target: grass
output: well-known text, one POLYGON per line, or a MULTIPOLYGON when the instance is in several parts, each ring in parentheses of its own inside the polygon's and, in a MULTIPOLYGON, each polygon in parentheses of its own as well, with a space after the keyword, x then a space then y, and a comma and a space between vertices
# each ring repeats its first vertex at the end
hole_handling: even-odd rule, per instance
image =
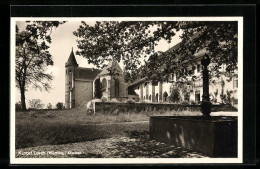
POLYGON ((16 112, 16 124, 26 125, 27 124, 45 125, 56 124, 66 124, 70 125, 75 124, 98 124, 111 123, 128 122, 147 121, 149 120, 149 116, 156 115, 200 115, 200 112, 195 112, 173 111, 162 111, 138 112, 130 111, 126 113, 121 113, 116 111, 109 113, 111 114, 106 114, 98 113, 94 115, 92 114, 88 114, 85 109, 68 109, 66 110, 40 110, 20 112, 16 112))
POLYGON ((125 136, 125 134, 135 130, 140 131, 149 131, 149 116, 157 115, 174 116, 185 115, 183 116, 196 115, 201 115, 201 112, 175 111, 159 111, 161 110, 146 112, 138 112, 130 111, 126 113, 121 113, 117 111, 106 114, 88 114, 85 109, 69 109, 67 110, 41 110, 20 112, 16 112, 16 135, 15 139, 16 145, 16 149, 44 145, 49 145, 62 144, 94 140, 102 138, 108 138, 116 136, 125 136), (121 123, 123 122, 136 122, 134 123, 121 123))

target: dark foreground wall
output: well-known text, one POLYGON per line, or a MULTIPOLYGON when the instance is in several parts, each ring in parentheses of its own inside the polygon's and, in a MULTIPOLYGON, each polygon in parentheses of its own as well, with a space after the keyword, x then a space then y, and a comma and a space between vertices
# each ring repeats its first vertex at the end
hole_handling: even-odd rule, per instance
MULTIPOLYGON (((174 104, 170 104, 150 103, 120 103, 114 102, 116 103, 110 102, 95 102, 95 112, 99 112, 108 113, 117 110, 121 112, 134 111, 138 112, 145 111, 154 111, 159 110, 172 111, 170 110, 181 111, 183 110, 188 111, 200 111, 200 105, 190 105, 174 104)), ((236 111, 238 110, 230 105, 212 105, 212 112, 221 111, 236 111)))
POLYGON ((186 148, 195 151, 200 152, 206 155, 213 157, 237 157, 237 140, 238 136, 237 131, 237 117, 212 117, 208 120, 202 119, 198 116, 191 116, 187 117, 183 116, 177 117, 154 116, 150 117, 149 126, 151 139, 169 144, 186 148))

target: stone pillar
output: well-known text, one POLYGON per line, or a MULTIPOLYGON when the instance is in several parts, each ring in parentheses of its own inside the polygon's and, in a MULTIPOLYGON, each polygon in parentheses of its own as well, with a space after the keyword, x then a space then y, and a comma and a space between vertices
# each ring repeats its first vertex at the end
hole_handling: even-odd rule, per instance
POLYGON ((207 66, 209 65, 210 61, 209 55, 205 54, 202 59, 201 62, 201 63, 203 66, 203 72, 202 70, 203 76, 203 93, 202 98, 201 109, 203 116, 208 117, 210 116, 211 110, 211 103, 209 97, 209 72, 207 66))
POLYGON ((162 101, 163 98, 162 93, 163 95, 162 90, 163 92, 162 86, 162 82, 159 82, 159 102, 162 101))
POLYGON ((139 87, 140 91, 140 99, 142 102, 143 98, 143 83, 141 83, 139 87))
POLYGON ((155 102, 155 87, 152 83, 152 102, 155 102))

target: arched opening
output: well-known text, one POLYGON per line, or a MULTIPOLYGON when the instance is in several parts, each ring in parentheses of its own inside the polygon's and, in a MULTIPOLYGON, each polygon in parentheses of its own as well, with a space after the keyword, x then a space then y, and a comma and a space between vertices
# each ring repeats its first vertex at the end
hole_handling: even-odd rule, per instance
POLYGON ((165 91, 163 95, 163 102, 166 102, 167 101, 168 93, 165 91))
POLYGON ((200 92, 201 91, 197 90, 195 92, 195 102, 200 102, 200 92))
POLYGON ((100 78, 99 78, 95 80, 94 85, 94 98, 96 98, 100 99, 102 96, 102 86, 100 80, 100 78))
POLYGON ((151 95, 149 95, 149 99, 151 102, 151 95))
POLYGON ((156 95, 156 102, 159 102, 159 99, 158 101, 159 97, 158 92, 156 95))
POLYGON ((107 87, 107 80, 104 78, 102 81, 102 91, 106 91, 107 87))

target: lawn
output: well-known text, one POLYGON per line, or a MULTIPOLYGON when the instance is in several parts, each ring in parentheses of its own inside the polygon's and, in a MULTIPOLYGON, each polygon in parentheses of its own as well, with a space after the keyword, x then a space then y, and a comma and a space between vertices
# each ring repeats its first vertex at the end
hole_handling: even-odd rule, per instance
POLYGON ((147 121, 149 120, 149 116, 154 115, 200 115, 200 112, 187 112, 181 111, 163 112, 159 111, 143 112, 135 112, 119 113, 115 111, 115 113, 105 114, 99 113, 94 115, 92 114, 88 114, 86 110, 87 109, 82 109, 78 108, 78 109, 56 110, 39 110, 20 112, 16 112, 16 124, 26 124, 30 123, 31 124, 35 123, 40 124, 76 124, 100 124, 109 123, 130 122, 143 121, 147 121))
MULTIPOLYGON (((124 136, 131 131, 149 131, 149 116, 158 115, 172 116, 173 115, 179 116, 180 115, 201 115, 201 112, 188 112, 180 111, 164 112, 160 111, 142 112, 113 113, 109 114, 88 114, 85 109, 70 109, 66 110, 40 110, 20 112, 16 112, 16 136, 15 140, 16 144, 16 149, 44 145, 53 145, 71 143, 95 140, 105 138, 109 138, 117 136, 124 136)), ((220 113, 216 114, 214 115, 222 115, 220 113)))

